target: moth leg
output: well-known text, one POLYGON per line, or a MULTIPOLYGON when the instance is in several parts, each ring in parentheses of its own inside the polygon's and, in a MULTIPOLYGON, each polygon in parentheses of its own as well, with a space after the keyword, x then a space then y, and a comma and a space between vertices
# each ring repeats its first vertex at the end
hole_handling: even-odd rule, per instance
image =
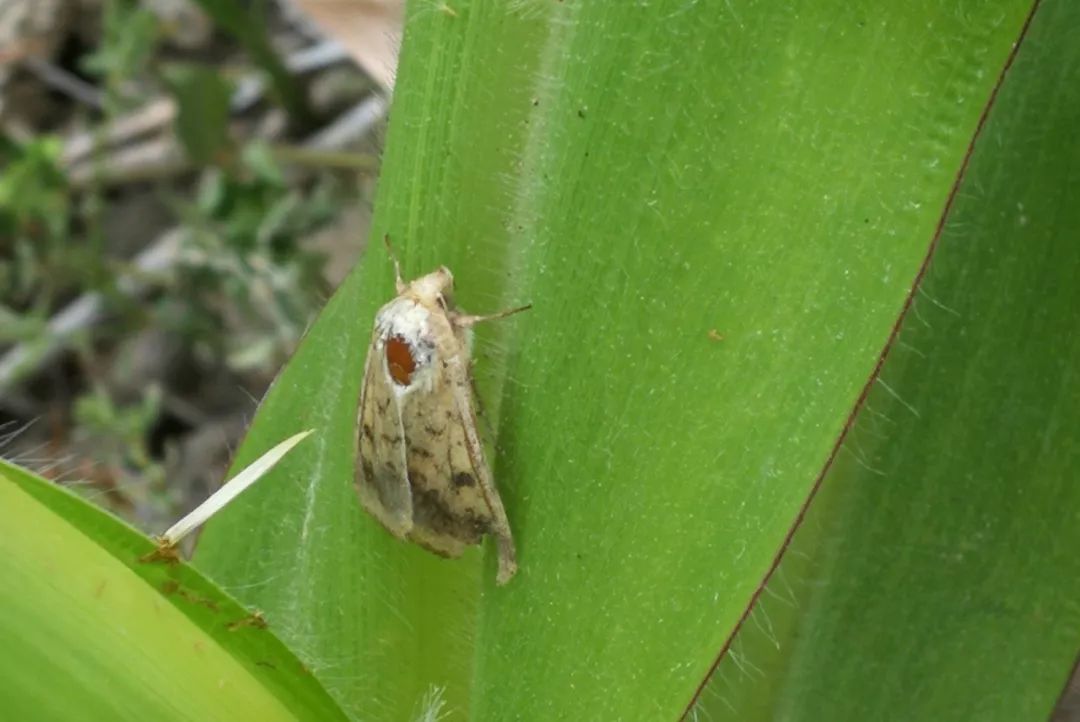
POLYGON ((386 250, 392 261, 395 272, 395 286, 396 292, 399 296, 404 292, 407 286, 402 277, 400 263, 391 245, 389 233, 385 233, 383 238, 386 250))
POLYGON ((520 307, 488 315, 455 315, 452 320, 455 326, 463 328, 467 328, 482 322, 504 318, 517 313, 531 309, 532 303, 520 307))

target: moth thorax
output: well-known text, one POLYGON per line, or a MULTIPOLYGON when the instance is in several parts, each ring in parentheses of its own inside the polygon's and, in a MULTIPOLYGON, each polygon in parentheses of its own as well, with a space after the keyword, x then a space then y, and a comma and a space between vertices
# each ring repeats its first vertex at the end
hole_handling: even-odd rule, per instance
POLYGON ((410 345, 403 337, 394 335, 388 338, 385 344, 385 352, 388 372, 395 383, 401 386, 409 386, 412 381, 413 374, 416 370, 417 364, 410 345))

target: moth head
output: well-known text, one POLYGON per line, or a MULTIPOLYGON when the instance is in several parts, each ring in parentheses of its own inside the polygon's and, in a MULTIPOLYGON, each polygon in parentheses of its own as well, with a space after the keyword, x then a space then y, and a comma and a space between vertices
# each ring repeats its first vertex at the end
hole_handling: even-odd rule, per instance
POLYGON ((437 270, 416 279, 409 283, 405 295, 411 295, 423 304, 432 305, 437 305, 443 308, 447 308, 453 291, 453 276, 449 269, 441 265, 437 270))

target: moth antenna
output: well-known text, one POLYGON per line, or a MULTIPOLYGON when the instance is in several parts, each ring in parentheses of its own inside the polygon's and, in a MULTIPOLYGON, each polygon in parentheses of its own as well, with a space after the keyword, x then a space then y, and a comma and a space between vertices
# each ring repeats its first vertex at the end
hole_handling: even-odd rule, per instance
POLYGON ((406 285, 402 278, 400 264, 391 244, 389 232, 384 235, 384 246, 393 263, 395 272, 395 283, 396 291, 399 295, 404 292, 406 285))
POLYGON ((455 325, 462 327, 469 327, 482 322, 500 319, 528 310, 532 308, 532 303, 520 307, 488 315, 459 315, 454 318, 455 325))

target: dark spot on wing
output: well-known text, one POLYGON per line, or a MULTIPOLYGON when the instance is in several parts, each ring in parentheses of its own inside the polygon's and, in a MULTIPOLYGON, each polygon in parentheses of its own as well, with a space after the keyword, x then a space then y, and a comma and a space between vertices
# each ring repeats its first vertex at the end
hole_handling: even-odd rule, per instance
POLYGON ((486 518, 479 517, 474 514, 470 513, 469 517, 469 521, 473 529, 473 532, 477 538, 488 532, 489 527, 489 522, 486 518))
POLYGON ((362 435, 374 444, 374 436, 372 428, 369 424, 363 424, 362 429, 362 435))
POLYGON ((417 525, 422 526, 438 534, 448 536, 468 544, 476 543, 487 530, 487 522, 468 509, 456 514, 446 503, 438 491, 431 489, 418 489, 414 488, 414 519, 417 525))
POLYGON ((411 484, 413 485, 414 489, 418 486, 423 487, 427 487, 427 478, 423 473, 413 468, 408 468, 408 477, 411 484))
POLYGON ((445 504, 437 491, 431 489, 413 490, 416 494, 414 503, 416 507, 415 514, 417 521, 423 522, 425 526, 438 533, 445 534, 453 528, 455 519, 451 511, 445 504))
POLYGON ((409 454, 417 456, 422 458, 429 459, 433 458, 433 455, 427 448, 415 446, 409 446, 409 454))
POLYGON ((402 336, 393 336, 386 341, 385 348, 387 367, 389 373, 394 382, 401 386, 409 386, 412 381, 412 376, 417 367, 417 361, 408 342, 402 336))
POLYGON ((453 474, 452 481, 455 487, 471 487, 475 485, 475 479, 471 473, 460 471, 453 474))
POLYGON ((375 474, 374 469, 371 463, 368 459, 361 459, 361 465, 362 473, 366 481, 373 484, 375 474))

